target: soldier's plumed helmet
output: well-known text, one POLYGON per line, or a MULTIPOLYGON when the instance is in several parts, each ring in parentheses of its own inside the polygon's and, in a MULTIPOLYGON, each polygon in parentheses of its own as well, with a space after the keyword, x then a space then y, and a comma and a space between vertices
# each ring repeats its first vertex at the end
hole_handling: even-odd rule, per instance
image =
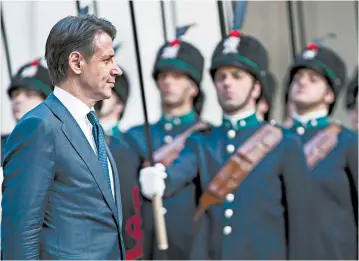
POLYGON ((152 75, 156 81, 159 73, 168 71, 184 73, 190 77, 197 85, 199 89, 199 93, 194 99, 194 107, 197 113, 201 115, 204 99, 204 94, 201 90, 200 86, 203 78, 204 58, 200 51, 193 45, 187 42, 177 39, 168 42, 161 46, 156 56, 154 67, 152 75))
POLYGON ((253 75, 255 79, 259 81, 263 85, 265 82, 267 70, 268 72, 269 60, 267 50, 260 41, 252 36, 244 34, 237 30, 232 30, 229 35, 218 43, 212 56, 211 62, 210 73, 213 80, 217 70, 222 67, 227 66, 235 66, 248 72, 253 75))
MULTIPOLYGON (((308 68, 313 70, 327 79, 328 84, 334 92, 336 98, 337 98, 342 88, 345 87, 346 70, 346 66, 343 60, 336 52, 329 48, 319 45, 315 43, 309 43, 305 49, 297 56, 293 65, 289 68, 287 89, 288 87, 287 94, 289 91, 289 89, 294 76, 298 70, 304 68, 308 68)), ((335 104, 335 100, 329 107, 329 114, 333 111, 335 104)))
POLYGON ((12 92, 18 89, 22 89, 31 90, 35 91, 45 98, 52 92, 53 88, 50 77, 49 78, 49 73, 46 67, 41 64, 41 59, 37 59, 20 67, 19 69, 12 79, 9 87, 7 91, 10 98, 12 93, 12 92))

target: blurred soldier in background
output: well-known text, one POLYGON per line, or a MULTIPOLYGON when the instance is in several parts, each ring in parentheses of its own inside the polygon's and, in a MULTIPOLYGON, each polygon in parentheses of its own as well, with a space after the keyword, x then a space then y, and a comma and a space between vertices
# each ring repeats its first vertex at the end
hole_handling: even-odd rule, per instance
POLYGON ((353 130, 357 131, 358 129, 358 97, 358 67, 356 67, 353 75, 352 78, 349 83, 347 88, 346 99, 346 107, 349 113, 351 125, 352 125, 353 130))
MULTIPOLYGON (((52 85, 47 68, 40 64, 40 59, 38 59, 33 61, 22 66, 17 72, 13 78, 9 87, 7 91, 11 103, 13 116, 17 123, 26 113, 34 108, 45 100, 47 96, 51 93, 53 88, 52 85)), ((2 166, 4 155, 5 144, 9 134, 1 135, 1 161, 0 165, 2 166)))
MULTIPOLYGON (((199 50, 191 44, 178 38, 161 46, 156 57, 153 72, 153 77, 156 82, 161 98, 162 115, 159 121, 151 125, 151 131, 154 154, 154 160, 167 166, 171 164, 183 147, 185 140, 189 134, 203 124, 200 120, 204 96, 200 88, 203 73, 204 59, 199 50)), ((191 181, 179 191, 176 196, 163 202, 166 213, 165 217, 169 247, 163 256, 157 249, 153 217, 152 202, 145 198, 142 206, 142 216, 144 239, 144 259, 188 259, 193 239, 194 227, 193 219, 196 211, 196 201, 198 197, 195 184, 196 181, 191 181)), ((135 151, 137 155, 130 164, 136 165, 139 171, 147 160, 148 151, 143 125, 130 129, 126 135, 126 139, 135 151)), ((138 170, 135 175, 138 176, 138 170)))
POLYGON ((122 72, 121 76, 116 77, 115 81, 115 85, 112 91, 112 96, 108 99, 98 102, 95 107, 101 124, 107 136, 107 142, 116 163, 117 168, 124 170, 118 174, 121 186, 122 211, 123 217, 123 237, 126 250, 126 260, 140 259, 143 255, 142 250, 142 245, 143 235, 140 228, 141 223, 140 208, 140 192, 138 186, 138 180, 136 175, 130 175, 137 171, 137 168, 132 169, 133 165, 128 163, 136 156, 124 138, 124 133, 120 130, 119 125, 125 111, 130 91, 130 85, 127 73, 121 68, 122 72))
POLYGON ((303 143, 308 166, 312 171, 310 176, 314 187, 314 193, 311 199, 316 203, 319 221, 316 225, 319 230, 319 244, 316 249, 320 259, 358 259, 357 252, 358 244, 357 240, 358 172, 358 139, 356 133, 338 124, 331 123, 328 118, 332 112, 340 92, 345 85, 346 73, 346 67, 341 57, 332 50, 316 43, 310 43, 296 59, 289 71, 289 77, 290 87, 287 91, 289 98, 294 103, 293 124, 291 129, 299 135, 303 143))
POLYGON ((121 69, 123 72, 122 76, 116 77, 115 85, 112 91, 113 95, 108 99, 101 101, 96 104, 96 110, 98 114, 100 122, 107 136, 116 137, 120 136, 121 132, 119 128, 119 123, 124 113, 126 106, 127 100, 129 96, 129 86, 128 77, 121 67, 121 69))
POLYGON ((266 78, 264 82, 263 88, 262 88, 260 97, 257 103, 257 114, 258 118, 264 120, 269 121, 270 117, 271 110, 273 102, 273 98, 275 94, 277 82, 276 81, 274 74, 268 71, 266 75, 266 78))
POLYGON ((150 200, 154 194, 162 195, 166 198, 174 196, 199 173, 202 194, 196 217, 196 234, 191 259, 311 259, 315 244, 310 235, 311 227, 315 222, 311 205, 311 193, 308 173, 299 138, 289 132, 260 120, 256 115, 256 106, 268 69, 268 57, 264 46, 256 39, 249 35, 241 35, 240 31, 235 30, 218 43, 213 54, 210 72, 216 88, 219 102, 223 111, 223 122, 221 126, 210 128, 191 136, 176 161, 164 171, 164 166, 158 165, 142 169, 140 173, 140 181, 142 192, 150 200))

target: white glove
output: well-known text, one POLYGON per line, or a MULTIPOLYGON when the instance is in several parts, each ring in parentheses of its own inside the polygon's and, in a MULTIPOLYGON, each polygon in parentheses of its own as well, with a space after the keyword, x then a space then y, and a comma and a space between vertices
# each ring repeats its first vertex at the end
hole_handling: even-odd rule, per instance
POLYGON ((158 195, 162 197, 165 189, 165 184, 164 180, 167 176, 164 165, 158 162, 155 166, 149 167, 144 168, 140 170, 139 175, 139 182, 141 187, 141 191, 143 195, 144 196, 148 199, 152 199, 154 195, 158 195))

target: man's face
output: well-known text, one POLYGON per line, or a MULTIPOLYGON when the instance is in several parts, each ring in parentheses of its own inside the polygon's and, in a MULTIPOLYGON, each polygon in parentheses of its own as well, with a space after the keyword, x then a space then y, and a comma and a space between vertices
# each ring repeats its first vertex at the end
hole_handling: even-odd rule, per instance
POLYGON ((157 79, 157 85, 160 92, 162 104, 165 106, 170 107, 176 108, 188 103, 192 103, 193 99, 198 93, 197 86, 186 74, 177 72, 173 72, 167 71, 169 72, 162 72, 158 74, 157 79))
POLYGON ((12 91, 10 99, 11 101, 12 111, 14 119, 18 122, 25 114, 37 106, 44 101, 44 98, 39 94, 35 91, 22 89, 17 89, 13 91, 12 91))
POLYGON ((318 106, 322 104, 329 105, 334 101, 334 95, 328 86, 326 79, 322 76, 311 69, 304 68, 297 71, 292 80, 290 94, 289 98, 294 104, 298 108, 309 108, 318 106))
POLYGON ((260 87, 259 83, 255 82, 254 78, 250 74, 245 71, 233 66, 225 66, 227 67, 222 67, 215 72, 214 81, 217 93, 218 100, 224 112, 229 113, 237 111, 243 108, 248 105, 249 101, 256 100, 260 94, 260 87))
POLYGON ((121 75, 122 72, 115 62, 115 54, 112 45, 113 43, 111 38, 108 34, 104 33, 98 33, 94 38, 94 42, 96 49, 94 53, 88 62, 84 59, 81 60, 82 66, 82 70, 80 74, 80 80, 86 94, 86 96, 95 101, 98 101, 110 98, 112 94, 112 89, 115 83, 115 77, 121 75))

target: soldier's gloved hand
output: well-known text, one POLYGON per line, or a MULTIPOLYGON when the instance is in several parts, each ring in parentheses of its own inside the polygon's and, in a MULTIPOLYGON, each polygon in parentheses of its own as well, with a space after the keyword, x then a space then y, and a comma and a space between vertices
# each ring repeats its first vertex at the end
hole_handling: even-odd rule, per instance
POLYGON ((167 176, 164 165, 158 162, 155 166, 149 167, 144 168, 140 170, 139 177, 139 182, 141 187, 141 191, 143 195, 144 196, 148 199, 152 199, 154 195, 158 195, 162 197, 165 189, 165 184, 164 180, 167 176))

